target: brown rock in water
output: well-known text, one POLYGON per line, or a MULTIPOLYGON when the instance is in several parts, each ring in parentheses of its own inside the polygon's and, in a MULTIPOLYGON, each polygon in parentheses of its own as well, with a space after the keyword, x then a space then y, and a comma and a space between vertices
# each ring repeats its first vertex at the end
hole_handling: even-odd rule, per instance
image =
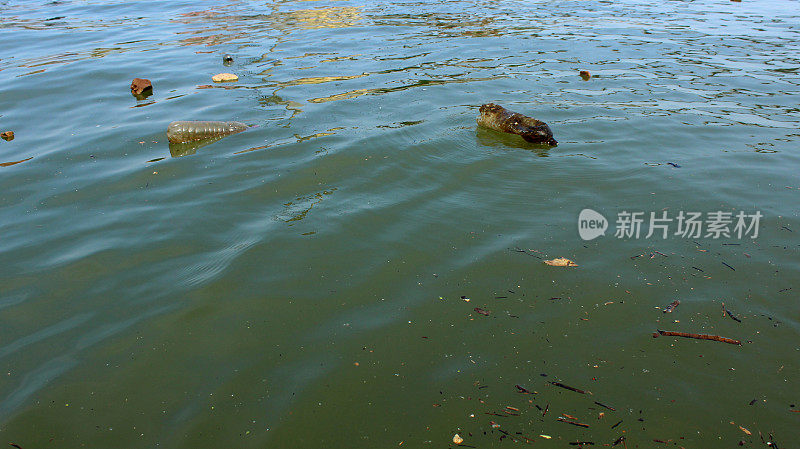
POLYGON ((2 140, 10 141, 14 139, 14 132, 12 131, 6 131, 1 133, 0 134, 0 138, 4 139, 2 140))
POLYGON ((581 77, 584 81, 589 81, 587 80, 591 79, 591 75, 589 71, 583 70, 579 72, 581 77))
POLYGON ((134 78, 132 82, 130 88, 131 86, 131 93, 134 95, 139 95, 148 90, 152 91, 152 85, 149 79, 134 78))

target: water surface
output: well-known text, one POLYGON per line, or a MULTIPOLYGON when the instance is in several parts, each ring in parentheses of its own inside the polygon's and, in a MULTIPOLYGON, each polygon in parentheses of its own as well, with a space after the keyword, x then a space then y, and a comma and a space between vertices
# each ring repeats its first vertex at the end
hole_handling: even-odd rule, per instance
POLYGON ((579 441, 610 444, 625 435, 627 447, 677 446, 697 448, 796 444, 800 417, 799 260, 800 14, 796 2, 486 1, 405 2, 323 1, 125 1, 0 1, 0 127, 17 135, 0 143, 0 431, 7 442, 31 447, 446 447, 457 432, 473 448, 519 444, 562 448, 579 441), (615 238, 614 219, 621 211, 663 212, 762 212, 758 238, 615 238), (478 106, 489 101, 548 122, 560 144, 553 148, 533 147, 518 138, 475 127, 478 106), (165 130, 172 120, 238 120, 253 127, 207 146, 168 146, 165 130), (606 236, 586 242, 578 238, 577 214, 586 207, 602 212, 613 224, 606 236), (741 340, 741 346, 671 337, 651 338, 656 329, 720 335, 741 340), (138 101, 127 88, 134 77, 151 79, 154 94, 138 101), (541 263, 556 257, 570 257, 579 267, 558 269, 541 263), (212 84, 212 74, 237 73, 237 83, 212 84), (550 384, 557 381, 593 394, 582 394, 550 384), (682 303, 669 315, 661 310, 677 298, 682 303), (559 422, 563 413, 590 427, 559 422), (223 67, 222 55, 233 54, 234 64, 223 67))

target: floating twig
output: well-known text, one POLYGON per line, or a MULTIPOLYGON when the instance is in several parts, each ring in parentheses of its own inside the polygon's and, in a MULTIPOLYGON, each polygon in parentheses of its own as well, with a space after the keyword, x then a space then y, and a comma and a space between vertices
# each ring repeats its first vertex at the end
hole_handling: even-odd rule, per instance
POLYGON ((547 403, 542 415, 544 417, 547 413, 549 409, 549 403, 547 403))
POLYGON ((743 322, 739 318, 735 316, 732 312, 725 307, 724 303, 722 303, 723 312, 729 316, 732 319, 740 323, 743 322))
POLYGON ((571 420, 568 419, 568 418, 561 417, 557 418, 558 421, 574 425, 576 426, 588 428, 590 425, 571 420))
POLYGON ((614 411, 616 411, 617 410, 613 407, 602 403, 597 401, 594 402, 594 403, 600 406, 608 409, 614 411))
POLYGON ((474 311, 481 315, 488 316, 490 315, 490 311, 483 309, 479 307, 475 307, 477 308, 474 308, 474 311))
POLYGON ((515 386, 518 390, 519 393, 530 394, 535 394, 535 393, 519 385, 515 385, 515 386))
POLYGON ((680 304, 680 300, 675 300, 666 307, 663 311, 663 313, 672 313, 675 308, 680 304))
POLYGON ((554 385, 565 389, 583 394, 593 394, 590 392, 586 391, 573 387, 564 384, 559 382, 549 382, 554 385))
POLYGON ((672 336, 697 339, 710 340, 728 343, 730 344, 741 345, 741 341, 729 338, 718 336, 717 335, 699 334, 681 332, 677 332, 657 330, 658 334, 665 336, 672 336))
POLYGON ((735 268, 734 268, 730 265, 723 261, 721 263, 729 268, 734 271, 736 271, 735 268))
MULTIPOLYGON (((613 429, 619 426, 623 421, 624 420, 621 420, 615 424, 612 427, 611 425, 611 429, 613 429)), ((620 443, 617 443, 614 445, 618 444, 620 443)))

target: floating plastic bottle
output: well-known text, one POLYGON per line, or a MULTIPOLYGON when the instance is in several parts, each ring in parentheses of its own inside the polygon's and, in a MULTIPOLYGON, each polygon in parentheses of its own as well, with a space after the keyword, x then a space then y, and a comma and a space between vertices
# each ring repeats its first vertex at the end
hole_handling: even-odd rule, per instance
POLYGON ((210 139, 217 140, 226 136, 247 130, 247 125, 239 122, 231 121, 174 121, 169 124, 167 131, 168 141, 172 144, 193 142, 210 139))

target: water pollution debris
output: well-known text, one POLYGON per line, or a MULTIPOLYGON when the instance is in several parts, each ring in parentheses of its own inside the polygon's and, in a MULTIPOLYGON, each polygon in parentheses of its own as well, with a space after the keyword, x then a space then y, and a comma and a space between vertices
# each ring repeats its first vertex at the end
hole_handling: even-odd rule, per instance
POLYGON ((681 168, 681 165, 671 162, 667 162, 666 164, 671 166, 675 168, 681 168))
POLYGON ((232 65, 234 61, 232 55, 228 54, 225 54, 223 57, 223 65, 227 67, 228 66, 232 65))
POLYGON ((200 141, 220 138, 244 131, 248 128, 244 123, 233 121, 173 121, 168 125, 167 132, 167 138, 170 143, 183 143, 200 141))
POLYGON ((590 80, 592 76, 589 71, 585 70, 581 70, 579 73, 580 77, 585 81, 586 81, 590 80))
POLYGON ((662 312, 665 313, 672 313, 676 307, 677 308, 679 304, 680 306, 680 300, 675 300, 666 307, 662 312))
POLYGON ((716 335, 700 334, 680 332, 657 330, 657 332, 652 334, 655 339, 660 335, 665 336, 672 336, 688 338, 707 340, 717 341, 732 344, 738 345, 742 345, 741 341, 716 335))
POLYGON ((238 76, 234 74, 230 73, 220 73, 212 76, 212 81, 217 82, 229 82, 238 81, 238 76))
POLYGON ((247 130, 248 126, 242 123, 233 121, 174 121, 169 124, 167 131, 170 153, 171 157, 180 157, 193 154, 200 148, 214 143, 227 136, 247 130))
POLYGON ((600 406, 610 410, 612 411, 616 411, 617 410, 613 407, 602 403, 597 401, 594 401, 594 403, 600 406))
POLYGON ((454 444, 460 445, 464 440, 459 434, 455 434, 452 440, 454 444))
POLYGON ((0 167, 5 167, 14 165, 22 163, 30 160, 34 158, 32 157, 27 158, 22 160, 9 162, 0 163, 0 167))
POLYGON ((479 307, 475 307, 474 310, 476 312, 484 316, 489 316, 491 311, 483 309, 479 307))
POLYGON ((138 78, 134 78, 130 86, 131 94, 139 100, 144 99, 153 94, 153 89, 151 81, 147 79, 138 78))
POLYGON ((742 320, 737 317, 728 309, 726 307, 724 303, 722 303, 723 315, 723 316, 727 315, 728 316, 735 321, 741 324, 742 320))
POLYGON ((0 134, 0 138, 1 138, 6 141, 10 141, 14 139, 15 136, 13 131, 6 131, 1 133, 0 134))
POLYGON ((565 258, 558 258, 550 260, 544 260, 544 263, 550 266, 565 267, 572 267, 579 266, 575 262, 569 259, 565 258))
POLYGON ((542 144, 552 146, 557 146, 557 142, 553 137, 552 131, 546 123, 536 119, 517 113, 513 112, 493 103, 481 105, 480 110, 480 115, 477 120, 478 124, 487 128, 502 132, 519 135, 528 142, 542 144))
POLYGON ((566 385, 560 382, 551 381, 550 384, 572 391, 583 394, 592 394, 591 392, 566 385))
POLYGON ((536 392, 531 391, 522 386, 517 384, 515 386, 519 393, 530 394, 536 394, 536 392))
POLYGON ((590 427, 590 425, 588 424, 579 422, 576 418, 570 415, 562 414, 563 415, 557 418, 558 421, 567 423, 573 425, 586 428, 590 427))

